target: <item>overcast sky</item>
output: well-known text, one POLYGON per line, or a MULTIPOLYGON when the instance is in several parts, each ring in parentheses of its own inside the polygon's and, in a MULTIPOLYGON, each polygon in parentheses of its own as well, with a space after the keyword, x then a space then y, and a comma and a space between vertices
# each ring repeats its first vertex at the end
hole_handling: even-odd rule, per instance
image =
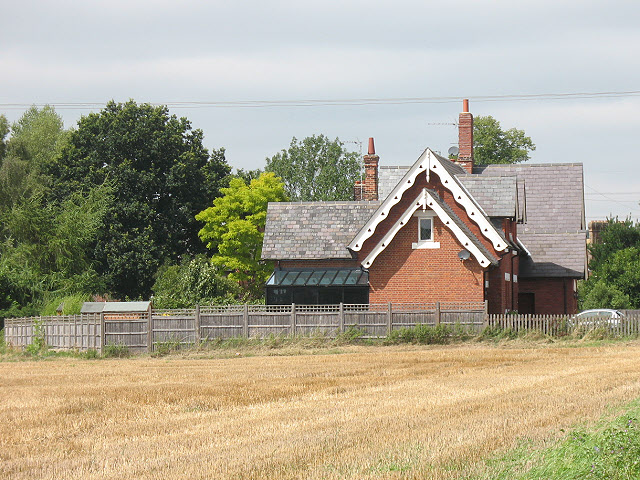
POLYGON ((74 126, 81 115, 96 111, 110 99, 170 104, 171 113, 189 118, 195 128, 203 129, 207 148, 225 148, 230 166, 249 169, 263 167, 266 158, 289 146, 290 140, 321 133, 345 141, 354 150, 366 149, 367 138, 373 136, 382 165, 411 165, 426 147, 445 153, 458 139, 455 125, 464 98, 469 98, 473 115, 492 115, 506 128, 523 128, 537 146, 532 163, 580 162, 584 164, 587 220, 614 216, 640 218, 640 4, 639 0, 579 1, 494 1, 450 0, 446 2, 403 0, 376 2, 355 0, 293 1, 71 1, 2 1, 0 20, 0 112, 15 122, 30 104, 53 104, 68 128, 74 126), (608 96, 523 99, 522 95, 591 93, 638 92, 608 96), (411 102, 331 104, 333 100, 432 98, 411 102), (259 101, 325 101, 313 106, 257 106, 259 101), (219 102, 249 102, 248 106, 219 106, 219 102), (91 108, 64 107, 76 103, 92 103, 91 108), (177 102, 203 102, 209 104, 181 106, 177 102), (501 96, 500 102, 487 100, 487 96, 501 96))

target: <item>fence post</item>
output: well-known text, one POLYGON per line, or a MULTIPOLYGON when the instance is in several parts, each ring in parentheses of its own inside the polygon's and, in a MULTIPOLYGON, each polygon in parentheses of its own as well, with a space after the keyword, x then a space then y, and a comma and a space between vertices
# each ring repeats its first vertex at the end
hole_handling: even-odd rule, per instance
POLYGON ((248 304, 246 303, 244 304, 243 315, 243 337, 248 339, 249 335, 249 317, 248 304))
POLYGON ((338 327, 339 333, 343 333, 344 331, 344 304, 340 301, 339 308, 338 327))
POLYGON ((147 324, 148 322, 147 328, 148 332, 147 333, 147 353, 152 353, 153 349, 153 327, 152 310, 150 305, 147 314, 147 324))
POLYGON ((196 345, 199 345, 201 340, 200 323, 201 322, 200 317, 200 306, 198 303, 195 308, 195 341, 196 345))
POLYGON ((488 300, 485 300, 484 303, 483 323, 483 329, 487 327, 489 325, 488 310, 488 300))
POLYGON ((290 334, 291 336, 295 336, 296 332, 296 307, 295 303, 292 303, 291 306, 290 327, 290 334))
POLYGON ((392 329, 392 303, 388 301, 387 323, 387 336, 391 335, 392 329))
POLYGON ((441 321, 441 310, 440 303, 439 301, 435 303, 435 326, 440 325, 441 321))
POLYGON ((105 334, 105 324, 104 313, 100 312, 99 316, 100 324, 100 341, 99 350, 101 354, 104 353, 104 347, 106 343, 105 334))

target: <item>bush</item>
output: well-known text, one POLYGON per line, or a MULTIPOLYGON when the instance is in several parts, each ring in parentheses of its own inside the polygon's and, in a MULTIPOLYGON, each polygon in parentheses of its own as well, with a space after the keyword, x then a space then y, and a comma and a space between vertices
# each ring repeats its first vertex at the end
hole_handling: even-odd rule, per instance
POLYGON ((103 352, 103 356, 107 358, 125 358, 130 356, 130 352, 128 346, 121 344, 109 344, 104 346, 103 352))
POLYGON ((423 344, 447 344, 452 335, 452 330, 449 326, 442 324, 437 325, 433 327, 423 324, 419 324, 414 327, 402 328, 392 331, 388 336, 385 343, 390 344, 408 343, 423 344))
POLYGON ((62 297, 56 297, 46 303, 40 312, 40 315, 45 316, 52 316, 57 314, 58 307, 62 305, 62 315, 71 315, 80 314, 83 303, 90 300, 90 295, 86 294, 76 294, 62 297))

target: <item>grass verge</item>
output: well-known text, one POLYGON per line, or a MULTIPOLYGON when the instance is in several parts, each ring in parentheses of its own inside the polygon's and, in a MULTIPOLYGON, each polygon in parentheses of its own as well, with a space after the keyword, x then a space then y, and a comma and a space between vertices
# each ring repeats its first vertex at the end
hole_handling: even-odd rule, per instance
POLYGON ((577 428, 556 443, 539 451, 529 442, 524 443, 518 448, 501 457, 488 461, 485 472, 478 476, 469 477, 468 480, 539 480, 598 479, 627 480, 640 478, 640 399, 632 402, 622 409, 625 413, 614 418, 609 415, 605 416, 594 426, 577 428))

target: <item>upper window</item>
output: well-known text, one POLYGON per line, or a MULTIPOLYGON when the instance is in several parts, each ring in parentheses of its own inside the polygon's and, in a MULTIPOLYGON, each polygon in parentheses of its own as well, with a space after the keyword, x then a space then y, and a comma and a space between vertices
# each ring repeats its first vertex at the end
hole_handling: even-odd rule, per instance
POLYGON ((433 241, 433 232, 432 225, 433 223, 432 218, 419 218, 419 241, 433 241))
POLYGON ((420 211, 415 214, 418 220, 418 229, 417 242, 412 245, 414 249, 433 248, 440 248, 440 244, 434 241, 434 222, 435 212, 427 210, 429 211, 420 211))

